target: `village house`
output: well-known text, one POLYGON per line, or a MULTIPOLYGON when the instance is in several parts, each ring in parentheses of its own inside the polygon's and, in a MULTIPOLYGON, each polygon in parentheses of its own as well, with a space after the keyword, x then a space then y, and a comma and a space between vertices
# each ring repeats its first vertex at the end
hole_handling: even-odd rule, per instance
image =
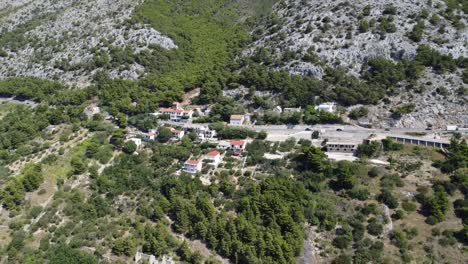
POLYGON ((151 132, 149 133, 144 133, 142 134, 143 140, 148 141, 157 139, 156 138, 156 133, 151 133, 151 132))
POLYGON ((171 108, 160 108, 158 112, 153 115, 167 115, 171 121, 178 122, 184 122, 191 118, 193 114, 193 110, 185 110, 181 107, 179 103, 175 102, 171 108))
POLYGON ((237 155, 241 154, 245 149, 246 145, 246 141, 242 140, 232 140, 230 141, 221 141, 218 145, 217 147, 220 149, 229 150, 231 150, 237 155))
POLYGON ((330 113, 334 113, 336 110, 336 104, 332 102, 327 102, 329 103, 323 103, 317 106, 315 106, 315 110, 320 111, 322 111, 330 113))
POLYGON ((98 104, 93 103, 93 104, 88 105, 84 110, 84 112, 88 117, 89 118, 93 117, 96 114, 100 113, 100 107, 96 105, 98 104))
POLYGON ((234 152, 237 155, 242 153, 245 149, 246 145, 246 141, 240 140, 234 140, 230 141, 231 148, 234 152))
POLYGON ((198 160, 188 160, 184 163, 183 170, 183 171, 189 173, 194 174, 201 171, 202 169, 202 162, 198 160))
POLYGON ((180 130, 172 128, 170 130, 172 134, 172 139, 176 140, 180 140, 184 137, 185 133, 183 130, 180 130))
POLYGON ((216 135, 216 131, 214 130, 209 129, 209 127, 204 126, 202 127, 198 127, 193 130, 194 133, 198 136, 198 140, 202 142, 212 139, 215 139, 217 134, 216 135))
POLYGON ((207 164, 212 166, 217 167, 219 164, 221 160, 221 153, 219 151, 215 150, 206 154, 205 159, 207 162, 207 164))
POLYGON ((245 119, 244 115, 231 115, 230 120, 230 125, 242 125, 244 123, 245 119))

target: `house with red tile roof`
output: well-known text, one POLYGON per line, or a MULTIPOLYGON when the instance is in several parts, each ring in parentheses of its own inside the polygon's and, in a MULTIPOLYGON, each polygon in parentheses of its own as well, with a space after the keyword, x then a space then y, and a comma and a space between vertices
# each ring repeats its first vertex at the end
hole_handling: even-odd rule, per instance
POLYGON ((230 125, 241 125, 243 124, 245 120, 245 116, 243 115, 231 115, 230 118, 230 125))
POLYGON ((170 130, 172 134, 172 138, 175 140, 179 140, 183 138, 185 134, 186 133, 182 130, 180 130, 172 128, 170 130))
POLYGON ((183 171, 189 173, 194 174, 201 171, 202 169, 202 161, 198 160, 190 160, 190 159, 185 162, 183 167, 183 171))
POLYGON ((205 155, 205 159, 207 162, 207 164, 212 166, 217 167, 219 164, 221 160, 221 154, 219 151, 215 150, 210 152, 205 155))
POLYGON ((193 110, 185 110, 181 107, 179 103, 175 102, 171 108, 160 108, 158 112, 154 115, 165 115, 169 116, 170 120, 176 122, 183 122, 191 118, 193 114, 193 110))
POLYGON ((247 142, 244 140, 232 140, 228 141, 223 141, 219 142, 218 146, 216 146, 220 149, 231 150, 237 155, 241 154, 245 149, 247 142))

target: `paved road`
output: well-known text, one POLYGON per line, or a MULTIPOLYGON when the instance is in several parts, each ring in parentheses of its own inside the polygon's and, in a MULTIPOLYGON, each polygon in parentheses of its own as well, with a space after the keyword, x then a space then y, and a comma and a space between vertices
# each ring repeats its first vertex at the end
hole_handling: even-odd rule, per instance
MULTIPOLYGON (((367 134, 374 133, 397 134, 411 132, 415 132, 438 133, 445 132, 446 130, 439 129, 428 131, 424 129, 418 128, 393 128, 389 131, 385 131, 385 129, 371 129, 357 126, 349 125, 242 125, 237 127, 247 128, 258 132, 261 131, 265 131, 268 133, 281 133, 290 134, 308 130, 313 131, 318 131, 323 133, 328 132, 338 132, 356 134, 367 134)), ((160 120, 159 123, 174 126, 178 126, 192 128, 207 126, 210 125, 207 123, 189 123, 191 122, 184 123, 160 120)))
MULTIPOLYGON (((440 129, 429 130, 418 128, 393 128, 388 131, 384 129, 372 129, 350 125, 289 125, 244 125, 236 127, 247 128, 258 132, 263 131, 267 132, 268 135, 267 140, 274 141, 284 141, 290 138, 295 138, 296 140, 305 139, 311 140, 312 131, 320 131, 320 141, 324 139, 331 141, 361 142, 372 134, 375 134, 383 136, 396 135, 403 135, 409 132, 423 132, 432 137, 447 131, 440 129)), ((201 124, 188 122, 184 123, 160 120, 159 123, 167 125, 190 128, 205 127, 209 125, 208 123, 201 124)))

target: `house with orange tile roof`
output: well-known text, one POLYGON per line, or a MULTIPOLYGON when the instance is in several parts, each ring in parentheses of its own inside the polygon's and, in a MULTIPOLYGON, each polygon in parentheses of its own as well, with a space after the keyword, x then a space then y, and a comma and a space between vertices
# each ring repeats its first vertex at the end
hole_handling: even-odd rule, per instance
POLYGON ((171 121, 178 122, 183 122, 191 118, 193 114, 193 110, 185 110, 181 107, 179 103, 175 102, 171 108, 160 108, 158 112, 154 115, 167 115, 171 121))
POLYGON ((190 159, 185 162, 183 167, 183 171, 189 173, 194 174, 201 171, 202 169, 202 161, 198 160, 192 160, 190 159))
POLYGON ((217 167, 221 161, 221 154, 219 151, 215 150, 210 152, 205 155, 205 159, 207 162, 207 164, 212 166, 217 167))
POLYGON ((172 139, 177 140, 179 140, 183 138, 185 134, 186 133, 182 130, 180 130, 172 128, 170 130, 172 134, 172 139))
POLYGON ((240 154, 245 150, 247 143, 245 140, 231 140, 229 141, 222 141, 218 144, 217 148, 227 150, 231 150, 235 153, 234 154, 238 155, 240 154))
POLYGON ((245 116, 243 115, 231 115, 230 118, 230 125, 241 125, 243 124, 245 120, 245 116))

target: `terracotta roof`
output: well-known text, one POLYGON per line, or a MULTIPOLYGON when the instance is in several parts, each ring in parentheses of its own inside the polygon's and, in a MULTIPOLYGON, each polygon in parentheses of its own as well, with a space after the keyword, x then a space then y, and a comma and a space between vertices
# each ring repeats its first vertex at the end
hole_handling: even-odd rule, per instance
POLYGON ((171 133, 178 134, 180 134, 182 131, 175 129, 171 129, 171 133))
POLYGON ((216 150, 212 151, 206 154, 209 156, 215 156, 220 155, 220 152, 216 150))
POLYGON ((237 140, 234 140, 230 141, 230 144, 233 145, 244 145, 245 143, 245 141, 237 140))
POLYGON ((184 163, 191 165, 198 165, 199 163, 199 161, 197 160, 188 160, 184 163))
POLYGON ((244 116, 242 115, 231 115, 230 119, 235 119, 239 120, 244 118, 244 116))

